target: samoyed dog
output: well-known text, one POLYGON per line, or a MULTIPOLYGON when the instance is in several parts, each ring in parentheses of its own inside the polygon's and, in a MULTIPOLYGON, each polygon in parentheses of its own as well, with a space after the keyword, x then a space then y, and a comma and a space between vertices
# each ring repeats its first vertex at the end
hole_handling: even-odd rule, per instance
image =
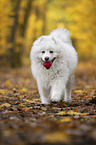
POLYGON ((59 28, 55 30, 54 30, 48 35, 42 36, 36 40, 33 44, 30 55, 31 61, 31 67, 34 78, 36 79, 39 92, 41 98, 41 102, 44 104, 48 104, 52 101, 53 102, 58 102, 62 100, 63 100, 66 102, 70 102, 72 101, 71 96, 71 91, 73 83, 74 77, 74 72, 76 68, 78 59, 77 58, 77 54, 74 48, 70 39, 70 33, 67 29, 63 29, 59 28))

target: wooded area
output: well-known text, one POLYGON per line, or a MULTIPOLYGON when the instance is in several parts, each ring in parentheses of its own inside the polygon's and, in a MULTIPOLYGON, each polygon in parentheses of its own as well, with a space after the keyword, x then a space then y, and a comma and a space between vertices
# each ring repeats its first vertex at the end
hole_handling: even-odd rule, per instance
POLYGON ((96 0, 0 0, 0 145, 61 145, 96 145, 96 0), (72 103, 66 103, 62 101, 58 103, 52 101, 49 105, 45 105, 40 102, 40 96, 38 92, 36 83, 32 76, 30 65, 29 55, 32 44, 39 36, 49 34, 52 30, 58 28, 56 27, 67 28, 71 33, 71 37, 74 45, 78 53, 79 61, 77 68, 75 72, 75 82, 72 91, 72 103))
POLYGON ((26 65, 30 64, 29 55, 30 50, 33 42, 35 40, 40 36, 45 34, 49 34, 52 30, 58 27, 64 28, 68 28, 70 30, 73 43, 77 51, 79 56, 79 60, 84 61, 90 61, 96 63, 96 9, 96 0, 75 0, 77 1, 69 0, 16 0, 5 0, 0 0, 0 65, 4 65, 14 67, 19 66, 26 65))

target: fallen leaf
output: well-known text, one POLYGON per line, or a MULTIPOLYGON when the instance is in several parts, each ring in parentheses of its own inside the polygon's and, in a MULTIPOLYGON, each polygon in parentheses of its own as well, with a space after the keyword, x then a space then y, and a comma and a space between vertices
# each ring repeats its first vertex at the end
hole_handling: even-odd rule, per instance
POLYGON ((63 116, 64 114, 64 116, 68 115, 77 116, 85 116, 90 114, 88 113, 83 113, 77 112, 70 110, 72 111, 64 112, 66 111, 61 111, 58 113, 56 114, 63 116))
POLYGON ((26 102, 31 103, 35 103, 35 101, 34 100, 30 100, 26 99, 26 102))
POLYGON ((0 89, 0 94, 4 94, 3 95, 8 92, 6 89, 0 89))
POLYGON ((89 113, 80 113, 79 116, 84 116, 89 115, 89 113))
POLYGON ((56 114, 60 115, 66 115, 68 114, 64 111, 60 111, 60 112, 56 114))
POLYGON ((70 115, 77 115, 77 117, 80 113, 79 112, 75 112, 71 110, 72 111, 68 111, 67 114, 70 115))
POLYGON ((10 107, 11 105, 8 103, 2 103, 4 104, 0 105, 0 108, 6 107, 10 107))
POLYGON ((61 123, 64 122, 68 122, 72 121, 71 117, 65 117, 61 119, 57 122, 61 123))
POLYGON ((78 93, 82 93, 82 90, 76 90, 73 92, 78 93))
POLYGON ((27 89, 25 88, 23 88, 19 90, 22 94, 23 93, 27 92, 27 89))
POLYGON ((27 105, 25 105, 21 103, 21 104, 18 105, 26 111, 30 110, 29 109, 29 108, 25 106, 27 105))
POLYGON ((46 142, 51 143, 70 143, 71 140, 69 135, 67 133, 63 132, 52 132, 54 133, 49 133, 45 135, 45 138, 46 142))

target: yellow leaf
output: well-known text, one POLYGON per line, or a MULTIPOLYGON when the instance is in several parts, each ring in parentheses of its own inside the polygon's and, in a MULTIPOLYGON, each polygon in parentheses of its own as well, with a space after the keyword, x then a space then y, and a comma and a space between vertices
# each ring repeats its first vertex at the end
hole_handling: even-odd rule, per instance
POLYGON ((88 113, 83 113, 77 112, 70 110, 72 111, 64 112, 66 111, 61 111, 58 113, 56 114, 63 116, 61 115, 65 115, 78 116, 85 116, 90 114, 88 113))
POLYGON ((23 108, 26 107, 25 105, 21 103, 21 104, 18 105, 23 108))
POLYGON ((71 110, 72 111, 68 111, 67 114, 70 115, 80 115, 80 113, 79 112, 75 112, 71 110))
POLYGON ((8 103, 2 103, 4 104, 0 105, 0 108, 6 107, 10 107, 11 105, 8 103))
POLYGON ((82 90, 76 90, 73 92, 78 93, 82 93, 82 90))
POLYGON ((60 111, 60 112, 56 114, 60 115, 66 115, 68 114, 64 111, 60 111))
POLYGON ((7 93, 7 90, 3 89, 0 89, 0 94, 3 94, 7 93))
POLYGON ((19 90, 22 94, 23 93, 27 92, 27 89, 25 88, 23 88, 19 90))
POLYGON ((34 100, 30 100, 26 99, 26 102, 31 103, 35 103, 35 101, 34 100))
POLYGON ((49 133, 45 135, 45 140, 49 143, 70 143, 70 137, 67 133, 63 132, 52 132, 54 133, 49 133))
POLYGON ((65 117, 63 118, 57 122, 63 123, 64 122, 68 122, 72 121, 71 117, 65 117))
POLYGON ((81 113, 78 115, 83 116, 89 115, 89 113, 81 113))
POLYGON ((22 98, 21 94, 19 97, 20 98, 22 98))

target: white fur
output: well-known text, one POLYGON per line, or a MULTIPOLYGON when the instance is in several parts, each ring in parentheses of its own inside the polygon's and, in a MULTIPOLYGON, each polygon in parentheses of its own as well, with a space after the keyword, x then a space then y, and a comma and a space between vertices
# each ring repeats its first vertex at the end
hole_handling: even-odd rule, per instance
POLYGON ((63 29, 59 28, 57 29, 52 31, 49 35, 45 36, 42 36, 36 40, 33 44, 30 55, 31 61, 31 67, 33 75, 37 82, 38 88, 40 94, 41 100, 42 103, 46 104, 50 103, 50 100, 58 102, 64 99, 64 101, 69 102, 71 102, 72 101, 71 96, 71 91, 73 83, 74 77, 74 75, 73 75, 77 65, 78 57, 77 59, 77 54, 73 46, 72 45, 70 38, 70 33, 67 29, 63 29), (55 58, 54 62, 53 62, 51 67, 48 69, 45 68, 42 61, 45 61, 45 57, 49 57, 49 61, 50 61, 54 58, 55 58), (45 52, 43 55, 42 51, 46 51, 45 52), (50 51, 53 51, 53 53, 50 53, 50 51))

